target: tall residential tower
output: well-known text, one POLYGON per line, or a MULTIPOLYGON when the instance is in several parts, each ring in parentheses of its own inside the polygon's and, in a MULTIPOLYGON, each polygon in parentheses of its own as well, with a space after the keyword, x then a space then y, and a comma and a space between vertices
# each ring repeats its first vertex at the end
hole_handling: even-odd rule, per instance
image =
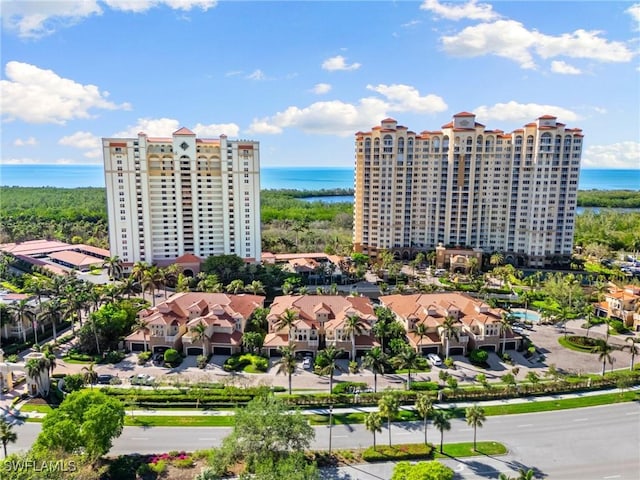
POLYGON ((583 137, 581 129, 568 129, 548 114, 508 134, 500 130, 486 130, 484 125, 475 122, 475 114, 465 112, 454 115, 453 120, 436 131, 413 132, 387 118, 370 131, 356 133, 354 250, 375 256, 382 249, 392 251, 402 258, 410 258, 418 252, 430 250, 439 245, 477 248, 487 253, 499 252, 518 266, 545 266, 571 255, 574 230, 576 201, 583 137))
POLYGON ((196 134, 185 128, 181 128, 168 138, 152 138, 140 132, 137 138, 103 138, 103 149, 108 211, 110 250, 126 264, 142 261, 162 266, 172 263, 176 258, 189 253, 203 258, 218 254, 235 254, 250 261, 260 262, 261 253, 260 216, 260 178, 259 143, 251 140, 229 140, 223 135, 218 139, 198 139, 196 134))

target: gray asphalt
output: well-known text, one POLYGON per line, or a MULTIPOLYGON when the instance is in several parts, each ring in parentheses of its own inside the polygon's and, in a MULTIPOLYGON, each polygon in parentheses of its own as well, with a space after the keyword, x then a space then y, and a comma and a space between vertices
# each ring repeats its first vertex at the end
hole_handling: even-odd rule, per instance
MULTIPOLYGON (((508 455, 492 457, 483 456, 460 460, 452 459, 445 462, 457 472, 457 478, 466 479, 496 478, 502 472, 514 474, 520 468, 533 468, 537 473, 536 478, 589 480, 594 479, 627 479, 638 480, 640 469, 640 406, 634 402, 630 403, 541 413, 488 417, 483 428, 478 429, 478 441, 492 440, 504 443, 509 449, 508 455)), ((158 453, 174 450, 194 450, 216 446, 230 432, 229 428, 126 427, 121 437, 116 440, 110 453, 115 455, 125 453, 158 453)), ((332 445, 334 449, 366 447, 372 445, 372 436, 362 425, 332 426, 332 445)), ((370 480, 391 478, 392 464, 379 464, 344 468, 333 472, 325 472, 323 478, 370 480)), ((392 443, 415 443, 423 441, 422 423, 392 424, 391 435, 392 443)), ((40 424, 27 423, 16 427, 18 443, 7 446, 10 452, 29 448, 40 429, 40 424)), ((462 420, 453 420, 451 431, 445 432, 444 443, 472 441, 474 431, 462 420)), ((329 427, 315 427, 316 436, 311 448, 328 449, 329 427)), ((429 441, 438 443, 439 433, 431 425, 428 431, 429 441)), ((377 438, 379 444, 389 442, 386 427, 377 438)))

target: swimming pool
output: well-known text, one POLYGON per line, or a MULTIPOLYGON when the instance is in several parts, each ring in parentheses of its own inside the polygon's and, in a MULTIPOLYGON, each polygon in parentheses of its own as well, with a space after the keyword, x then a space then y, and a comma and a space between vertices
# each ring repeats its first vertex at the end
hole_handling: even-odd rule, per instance
POLYGON ((512 310, 511 314, 519 320, 528 321, 535 323, 537 323, 540 321, 540 317, 539 313, 531 310, 512 310))

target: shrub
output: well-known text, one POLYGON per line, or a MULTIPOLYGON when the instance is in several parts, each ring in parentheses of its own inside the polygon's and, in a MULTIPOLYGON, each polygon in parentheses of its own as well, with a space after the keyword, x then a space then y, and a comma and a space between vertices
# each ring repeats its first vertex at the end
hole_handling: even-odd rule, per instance
POLYGON ((183 458, 180 458, 173 460, 172 464, 177 468, 191 468, 195 465, 192 459, 193 458, 187 457, 183 458))
POLYGON ((481 365, 486 365, 489 355, 487 351, 479 349, 473 349, 469 354, 469 359, 472 364, 478 365, 483 366, 481 365))
POLYGON ((339 383, 333 387, 332 393, 335 394, 353 393, 357 390, 363 390, 367 388, 367 384, 362 382, 343 382, 339 383))
POLYGON ((357 361, 350 361, 349 364, 349 373, 353 374, 357 374, 359 371, 359 366, 357 361))
POLYGON ((115 351, 108 351, 104 356, 101 362, 99 363, 108 363, 115 364, 120 362, 125 359, 125 355, 123 352, 115 351))
POLYGON ((84 379, 82 374, 73 374, 71 375, 67 375, 64 379, 64 391, 68 392, 72 392, 80 389, 84 387, 85 383, 84 379))
POLYGON ((155 463, 149 463, 150 470, 159 475, 163 474, 167 469, 167 461, 165 460, 159 460, 155 463))
POLYGON ((444 360, 444 364, 447 368, 451 368, 454 367, 454 362, 452 358, 450 357, 449 357, 444 360))
POLYGON ((149 351, 145 351, 138 354, 138 362, 136 362, 140 365, 143 365, 147 363, 151 357, 151 352, 149 351))
POLYGON ((508 363, 512 361, 511 357, 508 353, 504 352, 501 357, 503 361, 508 363))
POLYGON ((623 334, 628 332, 628 329, 621 320, 610 320, 609 324, 614 333, 619 334, 623 334))
POLYGON ((391 480, 419 479, 426 480, 452 480, 454 477, 454 471, 450 468, 439 462, 435 461, 429 461, 427 462, 421 462, 414 464, 407 462, 400 462, 395 466, 391 480))
POLYGON ((172 348, 168 349, 164 352, 164 360, 165 364, 169 364, 169 366, 176 366, 180 364, 182 360, 180 353, 176 350, 172 348))
POLYGON ((426 381, 413 381, 411 384, 411 390, 420 391, 436 391, 440 388, 439 387, 438 383, 434 382, 426 381))
POLYGON ((16 354, 10 354, 12 355, 8 355, 6 359, 6 362, 11 363, 18 363, 19 361, 19 356, 16 354))
POLYGON ((197 364, 198 368, 202 369, 206 368, 206 366, 208 362, 208 357, 204 355, 198 355, 196 359, 197 364))

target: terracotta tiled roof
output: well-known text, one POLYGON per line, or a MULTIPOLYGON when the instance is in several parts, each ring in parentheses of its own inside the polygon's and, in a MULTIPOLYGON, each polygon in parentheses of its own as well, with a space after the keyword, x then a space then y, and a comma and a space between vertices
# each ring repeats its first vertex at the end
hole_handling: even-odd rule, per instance
POLYGON ((190 135, 195 136, 195 133, 188 129, 184 127, 181 128, 173 133, 174 137, 176 135, 190 135))
POLYGON ((270 333, 265 336, 265 339, 263 345, 265 347, 269 347, 273 348, 280 347, 288 345, 288 336, 286 335, 270 333))
POLYGON ((236 331, 231 334, 218 332, 214 333, 211 337, 211 343, 218 345, 224 345, 239 346, 242 341, 242 334, 236 331))
POLYGON ((176 258, 174 262, 177 263, 202 263, 203 261, 201 258, 193 254, 189 253, 188 253, 176 258))
POLYGON ((475 116, 475 114, 467 112, 461 112, 454 115, 452 116, 455 117, 468 117, 475 116))

